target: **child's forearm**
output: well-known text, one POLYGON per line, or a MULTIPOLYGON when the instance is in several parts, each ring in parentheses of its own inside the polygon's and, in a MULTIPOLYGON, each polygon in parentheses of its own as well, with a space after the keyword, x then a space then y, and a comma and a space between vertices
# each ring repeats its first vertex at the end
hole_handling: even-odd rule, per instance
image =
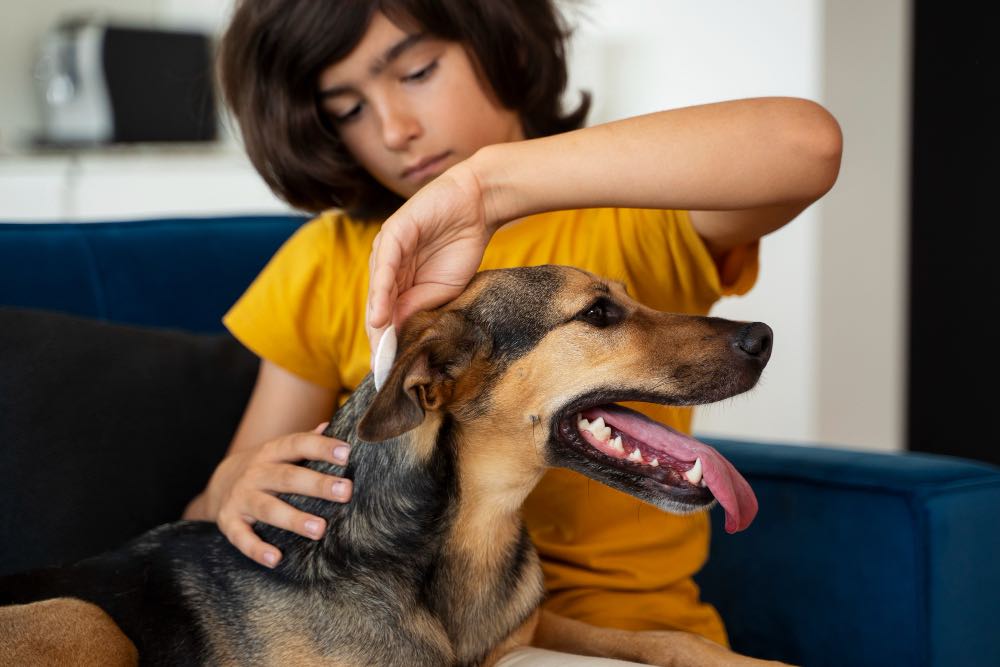
POLYGON ((484 193, 488 216, 497 224, 529 214, 550 210, 606 206, 700 210, 738 210, 797 205, 803 208, 830 189, 840 168, 841 138, 838 122, 821 106, 807 100, 792 98, 758 98, 690 107, 640 116, 541 139, 491 146, 481 150, 469 161, 484 193))

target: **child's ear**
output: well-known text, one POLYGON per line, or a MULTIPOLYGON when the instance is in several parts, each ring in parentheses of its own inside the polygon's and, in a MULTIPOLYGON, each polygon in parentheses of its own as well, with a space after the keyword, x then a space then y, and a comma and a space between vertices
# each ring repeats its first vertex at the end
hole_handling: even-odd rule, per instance
POLYGON ((378 392, 357 427, 359 438, 369 442, 379 442, 396 437, 420 425, 424 420, 427 411, 440 411, 451 401, 456 381, 469 369, 476 358, 489 354, 490 344, 485 332, 467 320, 459 310, 441 313, 422 313, 414 316, 401 337, 400 351, 383 386, 378 392))

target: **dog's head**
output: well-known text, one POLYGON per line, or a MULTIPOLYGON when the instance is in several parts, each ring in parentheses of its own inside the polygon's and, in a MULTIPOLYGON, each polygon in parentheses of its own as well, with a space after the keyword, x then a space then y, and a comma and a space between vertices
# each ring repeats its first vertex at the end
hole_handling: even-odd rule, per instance
POLYGON ((771 353, 771 330, 767 325, 657 312, 633 300, 622 285, 570 267, 545 266, 481 272, 458 299, 440 309, 412 317, 401 333, 398 355, 386 382, 358 426, 362 440, 383 441, 420 427, 436 430, 446 417, 461 436, 460 459, 475 467, 498 489, 536 483, 546 466, 564 466, 671 512, 684 513, 706 508, 717 500, 725 507, 729 532, 745 528, 757 513, 756 499, 743 477, 712 448, 616 403, 638 401, 670 405, 700 405, 740 394, 755 385, 771 353))

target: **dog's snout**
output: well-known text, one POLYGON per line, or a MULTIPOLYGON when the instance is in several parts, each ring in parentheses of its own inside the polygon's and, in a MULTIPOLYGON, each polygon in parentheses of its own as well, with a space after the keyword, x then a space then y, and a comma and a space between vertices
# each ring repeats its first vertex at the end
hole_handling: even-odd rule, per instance
POLYGON ((746 355, 756 359, 762 364, 767 362, 771 354, 773 335, 772 329, 766 324, 759 322, 754 322, 747 325, 738 330, 734 336, 733 346, 746 355))

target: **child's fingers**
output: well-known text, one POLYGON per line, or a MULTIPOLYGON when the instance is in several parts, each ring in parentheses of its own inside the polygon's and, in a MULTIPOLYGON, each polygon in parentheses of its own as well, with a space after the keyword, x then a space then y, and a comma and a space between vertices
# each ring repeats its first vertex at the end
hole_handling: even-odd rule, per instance
POLYGON ((378 330, 387 326, 392 312, 391 302, 397 281, 397 277, 403 254, 400 242, 394 235, 379 233, 382 237, 373 249, 370 270, 370 284, 368 296, 368 325, 373 329, 378 330))
POLYGON ((350 499, 351 485, 350 480, 318 472, 305 467, 288 464, 275 464, 268 468, 265 479, 271 483, 265 482, 266 490, 270 492, 296 494, 341 502, 345 502, 350 499))
POLYGON ((313 461, 324 461, 340 465, 346 465, 350 451, 350 445, 343 441, 314 433, 300 433, 279 439, 267 444, 261 453, 263 458, 258 460, 274 463, 291 462, 306 460, 313 461))
POLYGON ((446 283, 429 282, 415 285, 399 296, 394 305, 395 317, 398 321, 406 321, 411 316, 419 311, 433 309, 458 297, 464 291, 464 286, 450 285, 446 283))
POLYGON ((220 514, 218 523, 220 530, 231 543, 243 554, 263 566, 272 568, 276 566, 282 557, 281 551, 260 539, 253 531, 251 525, 254 520, 250 517, 242 517, 234 515, 230 515, 225 518, 220 514))
POLYGON ((275 497, 265 493, 257 493, 249 503, 250 507, 250 515, 262 522, 300 535, 312 539, 320 539, 326 531, 326 523, 324 519, 301 511, 275 497))
POLYGON ((325 421, 317 426, 317 427, 313 429, 312 433, 321 434, 323 433, 329 424, 329 421, 325 421))

